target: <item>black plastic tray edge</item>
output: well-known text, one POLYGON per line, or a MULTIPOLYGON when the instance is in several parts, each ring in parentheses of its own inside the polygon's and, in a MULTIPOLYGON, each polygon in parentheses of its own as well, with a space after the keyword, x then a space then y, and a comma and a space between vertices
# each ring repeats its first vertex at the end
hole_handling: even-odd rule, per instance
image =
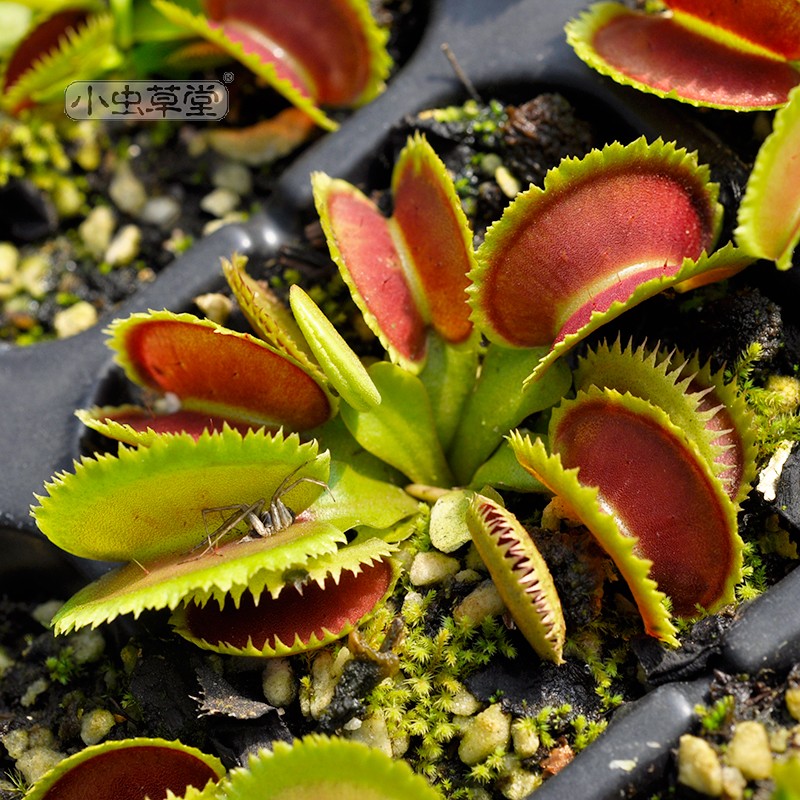
POLYGON ((607 800, 632 796, 632 791, 643 792, 655 788, 669 762, 671 752, 676 746, 681 735, 687 732, 696 718, 695 706, 706 701, 711 679, 703 678, 695 681, 669 684, 657 688, 639 700, 621 709, 598 740, 576 756, 566 768, 548 780, 529 797, 538 800, 565 800, 572 798, 607 800))

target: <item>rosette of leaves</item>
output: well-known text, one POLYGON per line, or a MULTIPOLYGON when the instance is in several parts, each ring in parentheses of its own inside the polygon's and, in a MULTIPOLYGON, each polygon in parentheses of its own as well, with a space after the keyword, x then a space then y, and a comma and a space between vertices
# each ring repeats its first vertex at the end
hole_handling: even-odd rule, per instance
POLYGON ((110 741, 89 747, 63 760, 37 780, 25 796, 29 800, 82 800, 91 786, 91 796, 97 800, 142 800, 146 797, 155 798, 210 798, 216 795, 216 786, 225 773, 225 769, 219 759, 176 741, 168 741, 161 739, 136 738, 110 741))
MULTIPOLYGON (((567 159, 547 176, 544 189, 531 188, 513 201, 473 258, 465 225, 444 169, 425 140, 417 135, 401 153, 392 176, 393 214, 387 219, 370 199, 347 183, 320 174, 313 177, 316 202, 331 253, 368 323, 385 347, 390 360, 368 368, 383 401, 363 412, 343 405, 341 415, 354 438, 369 451, 396 467, 414 482, 449 489, 455 482, 479 491, 484 483, 515 489, 554 488, 551 475, 532 469, 516 445, 517 460, 536 480, 525 484, 513 475, 499 437, 566 394, 565 367, 557 357, 608 320, 667 287, 691 288, 735 273, 753 260, 730 245, 710 255, 719 233, 722 211, 708 169, 675 145, 641 139, 626 146, 616 143, 579 159, 567 159), (492 341, 486 350, 476 347, 479 330, 492 341), (525 395, 542 381, 543 395, 525 395)), ((564 641, 563 615, 548 570, 524 528, 501 506, 458 490, 432 494, 431 538, 449 551, 463 543, 469 530, 520 629, 541 657, 561 661, 564 641)), ((681 406, 709 460, 725 451, 731 463, 704 466, 693 442, 675 452, 676 469, 705 469, 697 491, 698 508, 709 498, 720 501, 714 536, 729 544, 730 558, 721 567, 725 576, 709 597, 680 598, 682 615, 720 606, 731 594, 741 562, 736 536, 734 504, 752 474, 752 445, 736 464, 718 420, 705 403, 716 403, 703 383, 709 371, 684 365, 677 372, 638 354, 642 373, 652 373, 651 400, 672 384, 675 407, 681 406), (738 475, 734 501, 724 493, 718 473, 729 470, 738 475)), ((627 556, 635 540, 618 533, 605 539, 641 595, 648 632, 674 642, 673 628, 645 557, 627 556)), ((596 493, 587 488, 582 498, 592 520, 605 514, 596 493)), ((665 412, 656 407, 652 414, 672 425, 665 412)), ((630 439, 635 444, 640 431, 634 426, 630 439)), ((630 375, 637 371, 635 364, 621 370, 630 375)), ((624 361, 622 352, 608 360, 624 361)))
POLYGON ((145 609, 191 607, 178 631, 209 649, 265 655, 282 655, 318 647, 349 632, 392 586, 397 573, 389 560, 394 547, 379 536, 416 512, 416 503, 401 490, 339 463, 331 474, 329 453, 319 453, 316 441, 301 443, 298 437, 251 430, 245 435, 226 427, 195 439, 187 434, 165 434, 136 449, 121 445, 117 456, 101 455, 76 462, 74 473, 57 474, 32 512, 42 532, 60 547, 79 557, 127 562, 82 589, 62 607, 53 621, 57 633, 104 623, 129 612, 136 617, 145 609), (289 524, 276 524, 272 535, 254 536, 246 513, 258 500, 271 514, 277 501, 290 513, 289 524), (225 628, 217 638, 193 631, 193 620, 203 625, 215 603, 225 614, 225 628), (359 534, 351 545, 345 546, 349 529, 359 534), (306 583, 314 587, 304 599, 301 590, 306 583), (247 610, 257 604, 257 615, 247 610))
POLYGON ((635 10, 618 2, 600 2, 566 25, 567 39, 577 53, 589 66, 621 83, 643 91, 698 106, 746 111, 780 107, 786 103, 790 92, 800 81, 797 62, 800 57, 800 8, 797 3, 780 0, 668 0, 648 5, 647 11, 635 10))
POLYGON ((513 433, 510 441, 520 463, 553 491, 574 516, 590 530, 628 583, 650 635, 677 645, 672 617, 691 618, 717 610, 734 600, 734 588, 741 579, 743 545, 737 532, 737 501, 745 496, 754 472, 755 452, 748 409, 722 381, 722 376, 674 354, 659 354, 615 345, 592 352, 578 368, 576 398, 564 401, 552 412, 546 447, 542 439, 513 433))

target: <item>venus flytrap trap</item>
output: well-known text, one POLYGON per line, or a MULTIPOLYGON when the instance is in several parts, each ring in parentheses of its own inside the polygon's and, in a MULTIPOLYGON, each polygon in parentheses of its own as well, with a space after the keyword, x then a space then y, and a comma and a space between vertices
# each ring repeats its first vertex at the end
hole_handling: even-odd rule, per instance
POLYGON ((339 126, 318 107, 355 107, 370 101, 382 91, 392 62, 385 48, 387 33, 375 24, 367 3, 356 0, 304 0, 293 7, 293 14, 287 14, 278 4, 255 4, 238 0, 211 0, 204 4, 202 13, 196 14, 179 4, 165 0, 153 0, 154 7, 170 21, 208 42, 214 51, 227 53, 245 66, 321 127, 332 130, 339 126))
POLYGON ((527 382, 541 376, 557 358, 595 330, 628 309, 669 288, 686 289, 731 276, 754 260, 729 244, 712 253, 720 231, 723 210, 717 201, 718 186, 711 182, 708 168, 697 164, 696 156, 660 139, 650 144, 641 138, 626 146, 615 142, 580 159, 568 158, 546 175, 544 189, 533 187, 516 197, 488 232, 477 253, 478 265, 471 275, 470 298, 474 321, 491 341, 509 348, 546 348, 545 354, 534 364, 527 382))
POLYGON ((773 109, 786 103, 790 90, 800 82, 800 73, 795 65, 800 55, 800 11, 795 3, 778 0, 728 0, 712 3, 695 0, 667 0, 655 4, 657 12, 633 10, 617 2, 598 2, 566 26, 567 38, 579 56, 590 66, 620 83, 660 96, 703 107, 740 110, 773 109))
POLYGON ((758 152, 740 207, 737 228, 733 234, 743 250, 756 257, 775 261, 777 269, 784 270, 791 268, 793 254, 800 238, 797 222, 800 199, 797 173, 800 148, 800 90, 795 88, 789 93, 787 104, 776 112, 773 122, 773 129, 758 152))
POLYGON ((129 562, 88 585, 64 605, 54 620, 55 630, 65 632, 88 625, 95 626, 127 613, 137 616, 146 609, 190 607, 174 619, 180 633, 210 649, 277 655, 315 648, 346 634, 390 588, 397 574, 388 559, 395 548, 368 533, 374 526, 390 528, 415 512, 416 504, 396 487, 362 478, 343 467, 338 480, 329 476, 329 454, 318 455, 316 442, 301 444, 298 437, 256 431, 243 435, 229 428, 217 433, 164 435, 135 450, 122 445, 118 455, 84 459, 73 474, 57 476, 33 512, 43 532, 63 548, 81 557, 129 562), (241 535, 214 542, 203 510, 240 508, 244 497, 271 496, 291 472, 299 476, 282 498, 295 522, 269 536, 249 540, 241 535), (307 579, 313 587, 305 605, 316 603, 316 593, 332 587, 342 601, 326 604, 327 613, 309 622, 301 592, 295 587, 307 579), (326 483, 342 502, 316 517, 311 507, 326 483), (209 605, 215 604, 227 619, 225 631, 217 637, 204 633, 203 622, 214 615, 209 605), (264 593, 259 626, 247 627, 247 609, 264 593), (268 606, 277 613, 292 608, 297 617, 272 619, 278 629, 264 624, 268 606), (337 550, 348 541, 344 531, 360 527, 364 534, 350 549, 337 550), (231 608, 242 609, 237 633, 231 617, 231 608), (117 514, 105 508, 111 497, 117 514), (278 599, 283 591, 296 597, 278 599), (376 502, 373 512, 364 500, 376 502))
POLYGON ((88 791, 99 800, 111 800, 118 797, 139 800, 145 797, 176 798, 183 797, 187 800, 199 800, 216 796, 216 786, 225 773, 225 768, 217 758, 177 742, 171 742, 160 739, 137 738, 110 741, 84 749, 65 759, 44 775, 33 785, 25 796, 27 800, 75 800, 86 797, 88 791))

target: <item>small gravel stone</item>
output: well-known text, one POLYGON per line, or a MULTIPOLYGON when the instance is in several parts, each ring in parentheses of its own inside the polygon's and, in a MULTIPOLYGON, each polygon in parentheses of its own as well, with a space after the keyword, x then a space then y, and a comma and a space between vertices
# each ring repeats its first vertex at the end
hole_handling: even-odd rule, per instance
POLYGON ((262 676, 262 688, 265 699, 272 705, 278 707, 284 707, 290 705, 296 697, 297 689, 295 678, 291 663, 288 658, 274 658, 267 660, 262 676))
POLYGON ((18 285, 35 298, 42 298, 47 292, 47 276, 51 266, 47 257, 38 253, 25 257, 19 265, 17 275, 18 285))
POLYGON ((31 617, 38 622, 45 628, 49 628, 52 619, 64 603, 57 600, 51 600, 36 606, 31 612, 31 617))
POLYGON ((38 678, 28 685, 20 700, 20 704, 26 708, 34 705, 41 694, 48 690, 50 683, 44 678, 38 678))
POLYGON ((230 224, 234 224, 246 221, 247 215, 242 212, 230 212, 221 218, 211 220, 204 225, 201 232, 202 236, 209 236, 221 228, 230 224))
POLYGON ((240 202, 240 198, 238 194, 226 188, 218 188, 209 193, 202 198, 200 202, 201 209, 215 217, 222 218, 236 209, 240 202))
POLYGON ((212 173, 211 178, 212 185, 217 188, 230 190, 240 196, 247 196, 252 190, 253 184, 251 172, 244 164, 232 161, 224 161, 217 166, 212 173))
POLYGON ((726 753, 727 764, 738 768, 747 780, 763 780, 771 777, 773 760, 766 728, 760 722, 747 720, 737 723, 726 753))
POLYGON ((214 292, 201 295, 194 298, 194 302, 207 318, 219 324, 225 324, 231 312, 233 305, 231 298, 221 293, 214 292))
POLYGON ((304 715, 319 719, 330 704, 333 697, 336 684, 340 678, 343 665, 338 657, 335 661, 333 655, 328 651, 322 650, 314 658, 311 669, 311 683, 307 691, 300 693, 301 708, 304 715))
POLYGON ((70 636, 70 645, 73 650, 73 658, 76 664, 86 664, 98 661, 102 656, 105 650, 105 640, 100 630, 84 629, 70 636))
POLYGON ((98 314, 94 306, 86 301, 80 301, 54 314, 53 325, 58 338, 67 338, 91 327, 97 322, 98 314))
POLYGON ((735 767, 727 766, 723 766, 722 771, 722 783, 725 800, 743 800, 745 790, 747 782, 739 769, 735 767))
POLYGON ((477 713, 481 705, 480 701, 462 684, 458 684, 458 687, 454 694, 452 699, 453 703, 452 710, 454 714, 469 717, 477 713))
POLYGON ((369 746, 380 750, 390 757, 393 755, 392 744, 383 711, 379 709, 366 717, 358 728, 346 732, 345 738, 361 742, 369 746))
POLYGON ((679 740, 678 761, 678 782, 703 794, 714 797, 719 797, 722 792, 722 767, 718 757, 712 746, 705 740, 685 733, 679 740))
POLYGON ((181 211, 181 207, 178 201, 170 196, 166 195, 148 199, 141 211, 138 218, 144 223, 157 226, 163 229, 168 229, 179 219, 181 211))
POLYGON ((23 753, 17 761, 15 765, 28 783, 32 784, 66 757, 64 753, 59 752, 49 747, 40 746, 32 748, 23 753))
POLYGON ((13 244, 6 242, 0 242, 0 281, 11 281, 16 273, 19 261, 19 252, 13 244))
POLYGON ((454 577, 455 581, 461 584, 475 583, 481 580, 484 576, 473 569, 463 569, 456 573, 454 577))
POLYGON ((105 252, 103 260, 111 266, 123 266, 129 264, 136 258, 140 251, 142 236, 141 231, 138 226, 131 224, 124 226, 114 237, 105 252))
POLYGON ((101 258, 109 246, 116 224, 116 219, 113 210, 107 206, 98 206, 92 209, 78 228, 78 233, 86 249, 96 258, 101 258))
POLYGON ((542 780, 541 776, 530 772, 518 766, 508 773, 502 780, 500 784, 500 789, 503 796, 509 800, 523 800, 528 797, 542 784, 542 780))
POLYGON ((524 720, 518 719, 513 722, 511 728, 511 733, 514 750, 520 758, 527 758, 534 755, 539 748, 540 744, 539 736, 532 726, 524 720))
POLYGON ((29 734, 27 730, 19 728, 11 731, 0 737, 0 742, 2 742, 8 753, 11 758, 17 760, 29 747, 29 734))
POLYGON ((440 582, 453 575, 460 570, 460 561, 436 551, 418 552, 412 563, 409 576, 412 584, 416 586, 429 586, 440 582))
POLYGON ((57 181, 51 194, 56 211, 61 218, 68 218, 76 216, 80 211, 85 198, 83 192, 78 188, 73 180, 66 178, 57 181))
POLYGON ((505 610, 505 605, 494 584, 491 580, 486 580, 468 594, 454 610, 453 614, 455 621, 462 622, 468 618, 476 625, 481 623, 486 617, 501 615, 505 610))
POLYGON ((95 709, 84 714, 81 723, 81 731, 80 735, 83 742, 88 746, 96 744, 104 740, 116 723, 114 716, 111 712, 105 709, 95 709))
POLYGON ((505 746, 509 740, 511 723, 511 718, 498 703, 491 706, 473 718, 466 727, 458 751, 459 757, 466 765, 474 765, 484 760, 497 749, 505 746))
POLYGON ((147 202, 147 193, 143 184, 134 174, 128 161, 123 161, 118 166, 109 184, 109 194, 112 200, 120 210, 133 216, 138 216, 147 202))
POLYGON ((800 721, 800 687, 793 687, 786 690, 785 700, 788 712, 796 720, 800 721))

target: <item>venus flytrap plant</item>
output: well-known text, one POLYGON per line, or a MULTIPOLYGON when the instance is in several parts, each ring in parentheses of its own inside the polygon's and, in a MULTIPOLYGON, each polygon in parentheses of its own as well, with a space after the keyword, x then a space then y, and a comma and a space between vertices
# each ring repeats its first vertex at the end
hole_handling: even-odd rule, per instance
MULTIPOLYGON (((429 146, 417 136, 400 155, 392 181, 395 212, 386 220, 373 203, 349 184, 318 175, 314 179, 316 202, 333 257, 393 363, 378 362, 369 370, 383 400, 364 413, 342 405, 342 417, 357 441, 417 483, 432 484, 427 496, 451 503, 451 526, 463 532, 442 537, 451 549, 466 541, 465 522, 515 620, 539 655, 560 662, 564 643, 563 615, 549 572, 526 532, 510 514, 478 493, 460 505, 447 490, 456 481, 480 492, 474 478, 508 432, 529 415, 552 405, 567 389, 559 356, 601 325, 670 286, 684 291, 735 273, 753 260, 730 244, 713 253, 723 217, 715 185, 693 155, 661 141, 612 144, 581 159, 567 159, 547 176, 544 189, 533 188, 518 196, 488 233, 476 256, 436 258, 437 249, 416 247, 415 229, 405 223, 404 209, 414 205, 417 215, 450 231, 459 214, 424 208, 454 201, 451 191, 419 190, 414 181, 442 182, 445 178, 429 146), (480 370, 450 372, 442 383, 460 414, 451 438, 442 438, 425 378, 431 341, 446 351, 461 344, 445 331, 482 332, 493 342, 485 352, 475 351, 480 370), (437 320, 427 287, 451 298, 447 325, 437 320), (462 316, 465 262, 470 317, 462 316), (543 394, 527 394, 542 385, 543 394)), ((736 503, 745 497, 754 473, 754 447, 743 402, 709 369, 676 356, 614 347, 593 353, 576 378, 587 387, 554 413, 549 435, 554 455, 547 455, 544 444, 513 432, 509 438, 518 462, 541 484, 560 495, 611 556, 630 585, 650 634, 677 645, 671 616, 692 617, 731 602, 742 570, 741 543, 736 532, 736 503), (623 464, 646 470, 657 451, 672 468, 672 477, 693 500, 688 514, 646 521, 635 505, 632 477, 603 466, 613 450, 623 464), (587 411, 598 430, 607 425, 614 448, 568 447, 575 437, 555 426, 581 425, 587 411), (655 547, 667 525, 672 543, 655 547)), ((654 493, 671 485, 658 479, 662 467, 653 471, 654 493)))

